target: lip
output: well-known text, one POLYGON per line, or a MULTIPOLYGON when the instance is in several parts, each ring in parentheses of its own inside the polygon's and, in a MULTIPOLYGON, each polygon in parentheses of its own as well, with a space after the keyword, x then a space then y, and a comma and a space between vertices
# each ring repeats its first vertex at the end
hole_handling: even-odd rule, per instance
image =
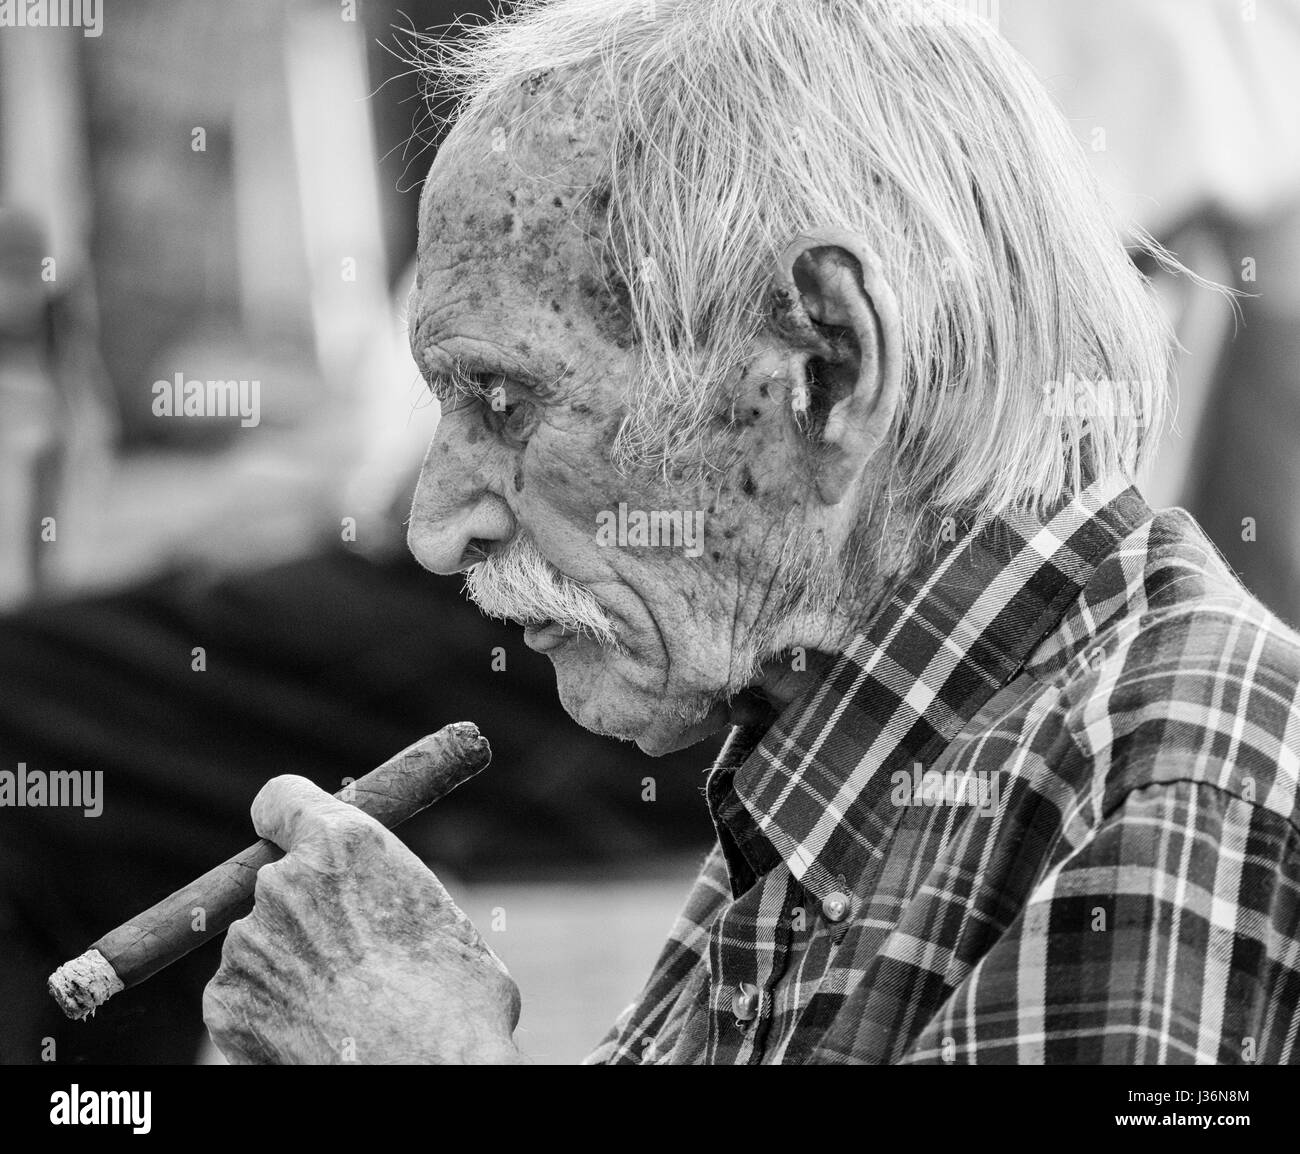
POLYGON ((542 626, 530 625, 525 627, 524 636, 525 644, 535 652, 544 653, 555 649, 578 636, 576 632, 567 629, 560 623, 552 622, 542 626))

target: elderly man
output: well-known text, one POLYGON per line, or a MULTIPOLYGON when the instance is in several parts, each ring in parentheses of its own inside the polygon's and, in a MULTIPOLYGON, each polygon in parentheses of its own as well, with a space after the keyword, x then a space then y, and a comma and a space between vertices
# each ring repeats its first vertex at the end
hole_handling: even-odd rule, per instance
MULTIPOLYGON (((664 753, 734 725, 705 789, 718 840, 644 989, 590 1059, 597 1062, 1288 1062, 1300 1057, 1300 857, 1297 853, 1298 641, 1242 590, 1186 513, 1152 512, 1132 485, 1157 429, 1169 350, 1158 312, 1108 220, 1070 134, 1022 63, 983 23, 938 6, 847 0, 556 0, 432 51, 466 96, 424 189, 411 344, 444 410, 413 501, 409 545, 429 570, 466 575, 482 609, 526 624, 528 645, 550 655, 564 706, 580 725, 664 753)), ((514 1062, 519 992, 430 871, 381 827, 297 778, 278 778, 257 797, 253 821, 288 854, 259 875, 255 911, 231 930, 204 1008, 213 1038, 234 1061, 514 1062)))

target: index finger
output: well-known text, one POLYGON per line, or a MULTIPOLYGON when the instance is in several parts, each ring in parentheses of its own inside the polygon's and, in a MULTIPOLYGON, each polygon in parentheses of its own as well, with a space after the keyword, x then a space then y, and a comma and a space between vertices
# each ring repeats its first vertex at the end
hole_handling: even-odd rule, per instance
POLYGON ((348 822, 367 823, 375 821, 355 807, 326 792, 307 779, 297 775, 280 775, 268 781, 257 794, 251 806, 252 822, 258 835, 273 842, 287 853, 307 839, 325 832, 328 827, 336 828, 341 819, 348 822))

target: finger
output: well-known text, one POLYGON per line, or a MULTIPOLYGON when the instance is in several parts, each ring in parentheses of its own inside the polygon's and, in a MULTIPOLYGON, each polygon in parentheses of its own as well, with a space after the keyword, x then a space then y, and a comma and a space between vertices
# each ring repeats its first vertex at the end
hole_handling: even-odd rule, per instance
POLYGON ((220 966, 213 980, 240 984, 248 996, 258 995, 264 997, 270 994, 270 978, 277 968, 273 954, 273 946, 260 921, 259 912, 256 907, 249 915, 234 922, 228 928, 222 945, 220 966))
POLYGON ((276 1051, 256 1027, 255 1014, 246 1003, 246 999, 238 986, 222 980, 220 970, 204 989, 202 997, 202 1017, 210 1038, 230 1065, 267 1064, 275 1061, 276 1051))
POLYGON ((287 853, 307 840, 355 823, 374 823, 372 819, 354 807, 330 795, 305 778, 294 775, 281 775, 266 783, 254 799, 251 809, 253 825, 258 835, 273 842, 287 853))
POLYGON ((202 996, 202 1019, 210 1038, 227 1061, 233 1061, 236 1048, 235 1034, 232 1027, 235 1017, 229 999, 230 991, 220 980, 220 971, 204 988, 202 996))
POLYGON ((230 1064, 242 1064, 268 1061, 270 1056, 262 1051, 253 1023, 264 1012, 268 1003, 265 992, 249 979, 243 968, 223 949, 222 963, 202 993, 202 1018, 211 1039, 230 1064))

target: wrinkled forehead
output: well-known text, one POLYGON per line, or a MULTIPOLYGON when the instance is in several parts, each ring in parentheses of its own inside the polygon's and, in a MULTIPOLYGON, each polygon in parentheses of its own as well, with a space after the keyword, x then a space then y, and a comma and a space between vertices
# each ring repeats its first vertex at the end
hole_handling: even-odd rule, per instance
MULTIPOLYGON (((526 168, 532 176, 573 185, 591 184, 605 155, 614 102, 601 94, 604 86, 594 85, 575 75, 549 71, 538 73, 471 107, 448 134, 430 173, 431 178, 444 167, 438 162, 455 158, 464 162, 467 148, 482 163, 485 174, 504 180, 521 175, 526 168)), ((421 223, 437 193, 436 181, 427 181, 421 200, 421 223)))
POLYGON ((607 103, 575 89, 575 81, 562 81, 553 73, 543 73, 523 81, 489 112, 475 110, 451 130, 428 174, 419 207, 419 258, 429 271, 481 255, 486 261, 518 265, 518 271, 536 273, 554 249, 567 240, 590 235, 601 200, 591 194, 602 183, 607 164, 610 126, 607 103))
POLYGON ((538 311, 569 320, 583 314, 611 332, 610 302, 604 298, 594 240, 603 227, 606 199, 601 194, 607 172, 612 120, 608 103, 548 72, 520 82, 490 113, 474 111, 451 129, 429 172, 420 200, 417 286, 410 305, 413 350, 420 361, 424 347, 467 332, 472 339, 537 327, 538 311))

